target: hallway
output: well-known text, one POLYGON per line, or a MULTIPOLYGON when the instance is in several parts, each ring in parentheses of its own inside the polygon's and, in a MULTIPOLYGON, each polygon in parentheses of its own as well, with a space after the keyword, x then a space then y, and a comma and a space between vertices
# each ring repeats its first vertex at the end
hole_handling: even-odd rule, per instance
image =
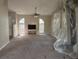
MULTIPOLYGON (((54 50, 52 42, 53 44, 55 42, 55 38, 47 35, 30 35, 25 37, 20 38, 16 38, 9 43, 0 53, 0 59, 64 59, 64 55, 58 53, 54 50)), ((66 57, 66 59, 69 59, 69 57, 66 57)))

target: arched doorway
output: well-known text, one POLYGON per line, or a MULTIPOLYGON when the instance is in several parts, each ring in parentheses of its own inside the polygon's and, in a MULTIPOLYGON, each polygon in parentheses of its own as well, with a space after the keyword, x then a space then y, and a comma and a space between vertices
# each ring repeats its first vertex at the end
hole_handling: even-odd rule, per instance
POLYGON ((24 36, 25 32, 25 18, 21 18, 19 21, 19 34, 20 36, 24 36))
POLYGON ((39 19, 39 34, 44 34, 44 20, 43 19, 39 19))

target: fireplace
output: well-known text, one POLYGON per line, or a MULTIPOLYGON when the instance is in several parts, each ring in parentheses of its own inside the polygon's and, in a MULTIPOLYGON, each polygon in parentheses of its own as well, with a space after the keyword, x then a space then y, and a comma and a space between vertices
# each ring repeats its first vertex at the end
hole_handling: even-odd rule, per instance
POLYGON ((36 34, 36 24, 28 24, 28 34, 36 34))
POLYGON ((36 29, 36 25, 33 25, 29 24, 28 26, 28 30, 36 29))

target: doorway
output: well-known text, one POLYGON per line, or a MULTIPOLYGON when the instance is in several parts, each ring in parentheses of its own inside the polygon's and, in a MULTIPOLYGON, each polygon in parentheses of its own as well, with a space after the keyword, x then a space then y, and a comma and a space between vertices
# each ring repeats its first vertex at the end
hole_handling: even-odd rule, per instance
POLYGON ((44 20, 43 19, 39 19, 39 34, 44 34, 44 20))
POLYGON ((19 21, 19 34, 20 36, 24 36, 25 34, 25 18, 21 18, 19 21))

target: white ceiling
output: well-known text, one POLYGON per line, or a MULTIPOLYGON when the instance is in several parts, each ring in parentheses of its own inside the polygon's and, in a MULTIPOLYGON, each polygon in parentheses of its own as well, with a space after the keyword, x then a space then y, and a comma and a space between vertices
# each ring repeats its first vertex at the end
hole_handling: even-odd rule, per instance
POLYGON ((18 14, 27 15, 31 15, 35 13, 35 9, 33 8, 37 7, 37 13, 41 14, 42 15, 49 15, 53 12, 58 8, 60 8, 62 4, 61 5, 62 1, 63 0, 8 0, 8 8, 13 11, 14 11, 18 14))

